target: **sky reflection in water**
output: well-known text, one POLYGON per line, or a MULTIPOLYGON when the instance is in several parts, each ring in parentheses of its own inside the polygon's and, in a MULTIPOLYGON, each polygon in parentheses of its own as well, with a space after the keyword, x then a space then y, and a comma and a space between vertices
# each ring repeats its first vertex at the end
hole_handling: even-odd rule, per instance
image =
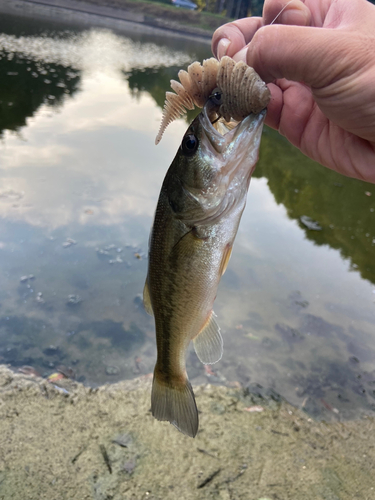
MULTIPOLYGON (((78 379, 94 385, 152 372, 156 354, 153 321, 145 314, 140 300, 147 267, 147 239, 161 183, 187 126, 182 120, 171 125, 159 146, 154 146, 165 91, 178 69, 197 59, 210 56, 208 47, 178 42, 176 51, 149 37, 136 40, 104 30, 44 33, 45 26, 36 22, 27 33, 9 24, 6 32, 0 36, 0 69, 5 76, 0 85, 0 339, 0 361, 14 366, 31 365, 42 374, 49 374, 61 365, 74 367, 78 379)), ((188 354, 188 371, 193 383, 203 382, 234 383, 271 388, 317 417, 351 417, 358 409, 375 409, 375 261, 375 189, 370 185, 338 176, 307 160, 271 130, 264 131, 260 162, 256 170, 230 264, 219 289, 215 310, 223 330, 225 346, 224 358, 207 373, 192 351, 188 354), (309 231, 299 220, 303 214, 321 223, 322 231, 309 231)))

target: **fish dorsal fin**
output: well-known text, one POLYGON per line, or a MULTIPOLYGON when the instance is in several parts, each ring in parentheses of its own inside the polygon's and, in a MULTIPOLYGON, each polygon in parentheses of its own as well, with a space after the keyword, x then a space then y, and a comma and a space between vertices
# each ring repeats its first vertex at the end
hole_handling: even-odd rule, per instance
POLYGON ((144 307, 146 311, 149 315, 153 316, 153 309, 151 303, 150 295, 149 290, 147 278, 146 280, 143 292, 143 301, 144 307))
POLYGON ((229 244, 225 247, 221 262, 219 272, 220 276, 222 276, 225 272, 230 259, 231 254, 232 250, 232 245, 229 244))
POLYGON ((220 328, 216 321, 213 311, 200 332, 193 340, 195 350, 198 357, 203 364, 213 364, 220 360, 223 354, 223 341, 220 332, 220 328))

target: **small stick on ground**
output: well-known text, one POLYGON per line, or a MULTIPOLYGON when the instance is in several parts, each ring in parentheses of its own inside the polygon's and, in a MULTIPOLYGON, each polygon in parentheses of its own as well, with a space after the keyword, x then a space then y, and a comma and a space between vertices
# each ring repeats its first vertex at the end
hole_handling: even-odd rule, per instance
POLYGON ((81 448, 76 455, 72 458, 71 462, 74 464, 80 456, 87 448, 87 446, 85 446, 81 448))
POLYGON ((110 474, 112 474, 112 469, 109 457, 108 456, 106 449, 104 445, 100 445, 100 450, 102 454, 104 460, 106 464, 110 474))
POLYGON ((289 434, 287 433, 282 432, 272 429, 271 428, 271 432, 275 434, 283 436, 287 436, 288 438, 289 434))
POLYGON ((246 468, 243 468, 236 476, 232 477, 229 478, 221 482, 220 484, 227 484, 231 483, 235 481, 240 477, 243 475, 246 470, 246 468))
POLYGON ((198 489, 202 488, 212 481, 216 475, 217 475, 221 472, 221 468, 219 469, 218 469, 209 476, 197 486, 198 489))
POLYGON ((197 448, 197 452, 198 450, 199 452, 207 455, 216 459, 218 459, 218 457, 203 449, 199 448, 197 448))

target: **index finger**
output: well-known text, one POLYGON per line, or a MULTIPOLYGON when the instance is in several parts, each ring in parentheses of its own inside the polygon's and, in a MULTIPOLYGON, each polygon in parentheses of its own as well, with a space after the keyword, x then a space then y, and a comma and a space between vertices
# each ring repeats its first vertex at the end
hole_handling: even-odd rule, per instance
POLYGON ((263 26, 263 19, 260 17, 249 17, 226 24, 218 28, 213 35, 211 48, 215 57, 220 60, 225 55, 231 57, 235 54, 250 42, 257 30, 263 26))

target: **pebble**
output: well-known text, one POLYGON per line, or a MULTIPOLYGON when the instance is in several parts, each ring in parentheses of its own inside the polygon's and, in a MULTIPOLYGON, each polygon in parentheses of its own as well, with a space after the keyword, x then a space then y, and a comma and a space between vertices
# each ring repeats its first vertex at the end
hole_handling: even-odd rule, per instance
POLYGON ((117 375, 119 372, 119 368, 115 366, 106 366, 105 371, 107 375, 117 375))
POLYGON ((58 353, 59 351, 59 347, 54 345, 50 345, 45 349, 44 348, 43 353, 48 356, 52 356, 58 353))
POLYGON ((264 408, 260 406, 256 405, 257 406, 253 406, 245 408, 244 407, 244 411, 246 411, 252 413, 258 413, 264 411, 264 408))

